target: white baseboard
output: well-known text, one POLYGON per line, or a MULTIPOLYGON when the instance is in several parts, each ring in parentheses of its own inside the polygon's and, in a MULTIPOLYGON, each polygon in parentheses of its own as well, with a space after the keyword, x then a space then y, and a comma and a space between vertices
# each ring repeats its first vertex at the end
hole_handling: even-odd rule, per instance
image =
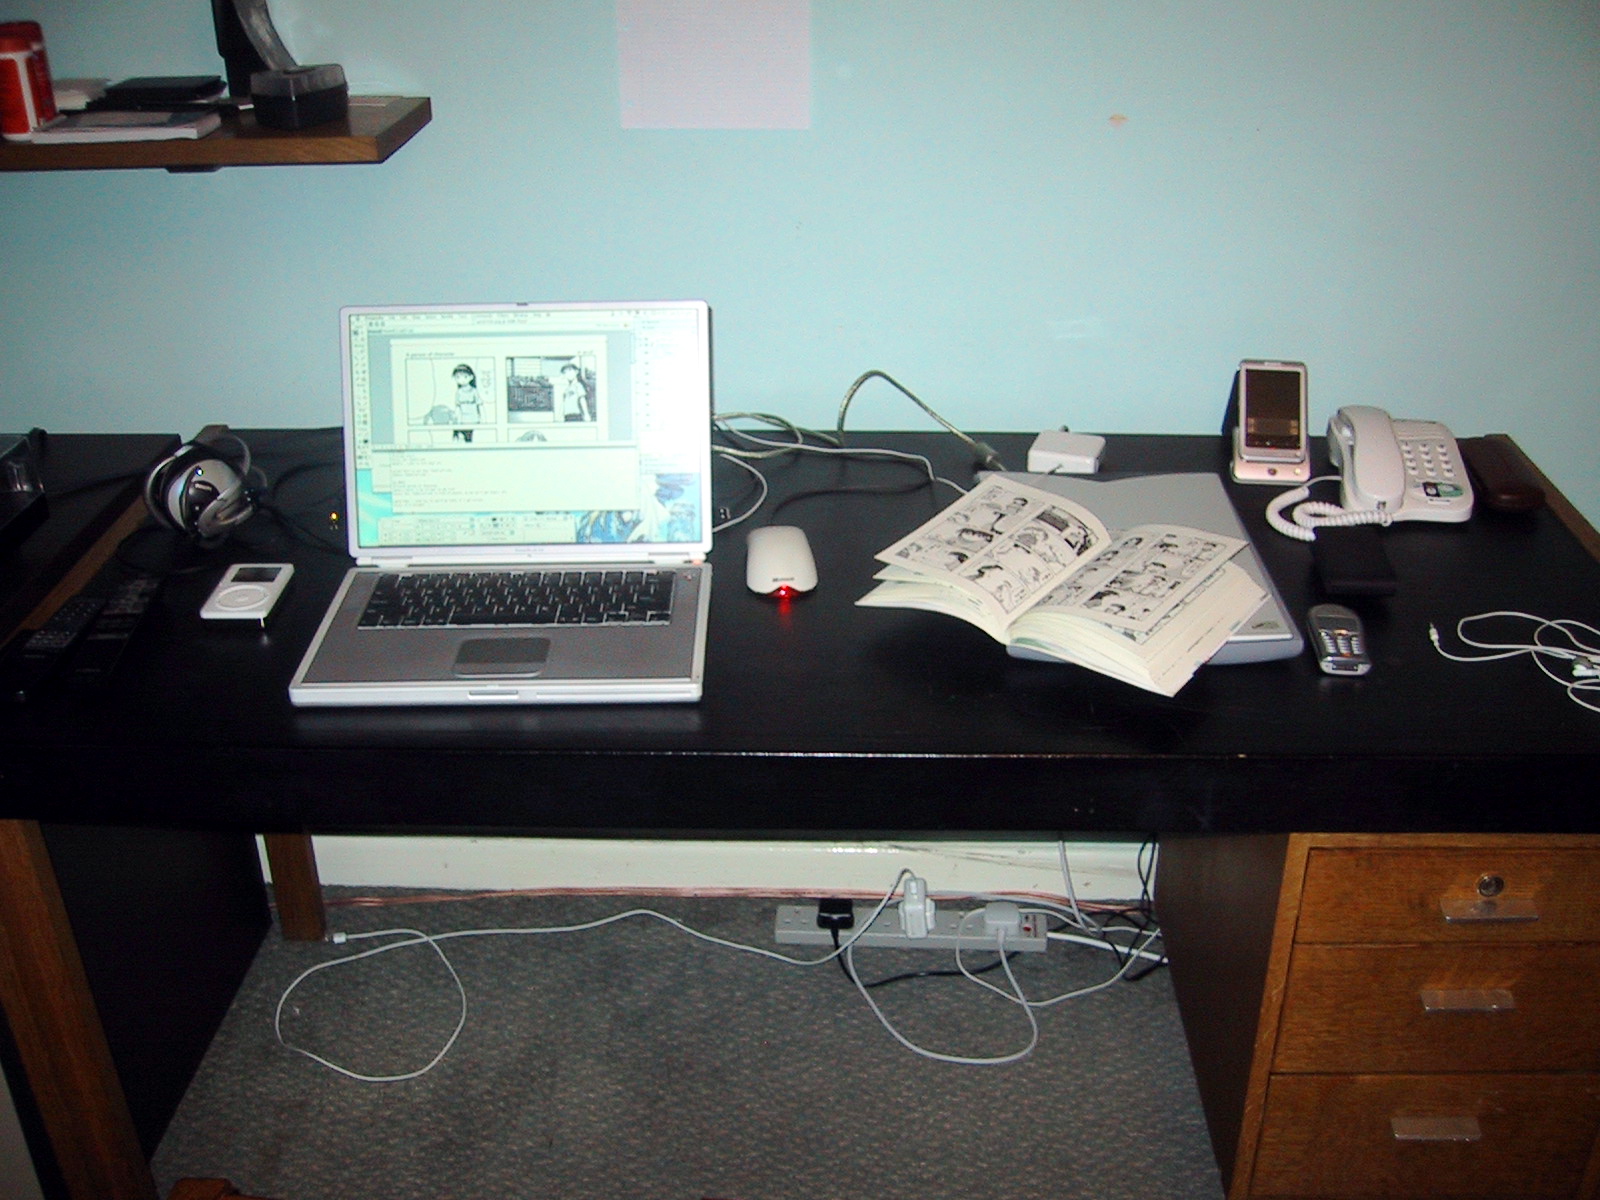
MULTIPOLYGON (((776 842, 438 837, 321 836, 313 840, 321 880, 330 885, 452 890, 534 889, 561 892, 642 892, 711 895, 727 891, 766 895, 880 895, 890 889, 902 868, 916 871, 934 892, 1010 892, 1060 897, 1066 892, 1057 842, 776 842)), ((1141 896, 1138 843, 1066 843, 1074 890, 1080 900, 1129 900, 1141 896)))

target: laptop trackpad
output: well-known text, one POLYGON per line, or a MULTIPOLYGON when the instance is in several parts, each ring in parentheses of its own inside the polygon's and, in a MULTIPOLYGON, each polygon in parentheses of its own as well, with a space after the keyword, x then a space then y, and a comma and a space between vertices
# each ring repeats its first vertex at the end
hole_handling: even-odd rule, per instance
POLYGON ((538 674, 544 667, 550 648, 550 639, 535 637, 495 637, 470 639, 462 643, 454 664, 454 672, 458 675, 472 677, 513 676, 538 674))

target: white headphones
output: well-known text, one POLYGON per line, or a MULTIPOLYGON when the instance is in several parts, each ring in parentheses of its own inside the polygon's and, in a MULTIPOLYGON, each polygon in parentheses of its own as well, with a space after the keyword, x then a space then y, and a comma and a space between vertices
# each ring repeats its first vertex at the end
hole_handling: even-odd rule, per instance
POLYGON ((245 486, 252 462, 248 446, 224 426, 210 426, 153 467, 145 481, 144 500, 158 523, 206 542, 216 542, 254 515, 255 505, 245 486), (237 445, 238 464, 228 462, 217 440, 226 439, 237 445))

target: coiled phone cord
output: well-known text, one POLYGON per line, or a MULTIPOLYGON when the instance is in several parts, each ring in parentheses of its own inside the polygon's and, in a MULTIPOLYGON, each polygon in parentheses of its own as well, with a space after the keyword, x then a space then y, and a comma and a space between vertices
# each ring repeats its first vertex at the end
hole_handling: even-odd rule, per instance
POLYGON ((1392 523, 1392 514, 1384 509, 1348 510, 1330 502, 1308 500, 1310 489, 1317 483, 1340 480, 1338 474, 1315 477, 1305 485, 1282 494, 1267 505, 1266 516, 1269 523, 1277 532, 1304 542, 1313 541, 1319 527, 1376 524, 1386 526, 1392 523))

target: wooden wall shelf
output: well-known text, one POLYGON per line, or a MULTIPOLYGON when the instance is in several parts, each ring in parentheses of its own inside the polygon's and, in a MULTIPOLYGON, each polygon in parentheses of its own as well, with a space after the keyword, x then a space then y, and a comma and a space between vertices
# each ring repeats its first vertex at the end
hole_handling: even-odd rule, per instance
POLYGON ((39 146, 15 142, 0 144, 0 171, 34 171, 163 168, 173 172, 208 171, 230 166, 268 166, 382 163, 432 119, 429 98, 383 96, 351 97, 347 119, 295 132, 262 129, 248 112, 224 114, 224 126, 203 138, 191 140, 39 146))

